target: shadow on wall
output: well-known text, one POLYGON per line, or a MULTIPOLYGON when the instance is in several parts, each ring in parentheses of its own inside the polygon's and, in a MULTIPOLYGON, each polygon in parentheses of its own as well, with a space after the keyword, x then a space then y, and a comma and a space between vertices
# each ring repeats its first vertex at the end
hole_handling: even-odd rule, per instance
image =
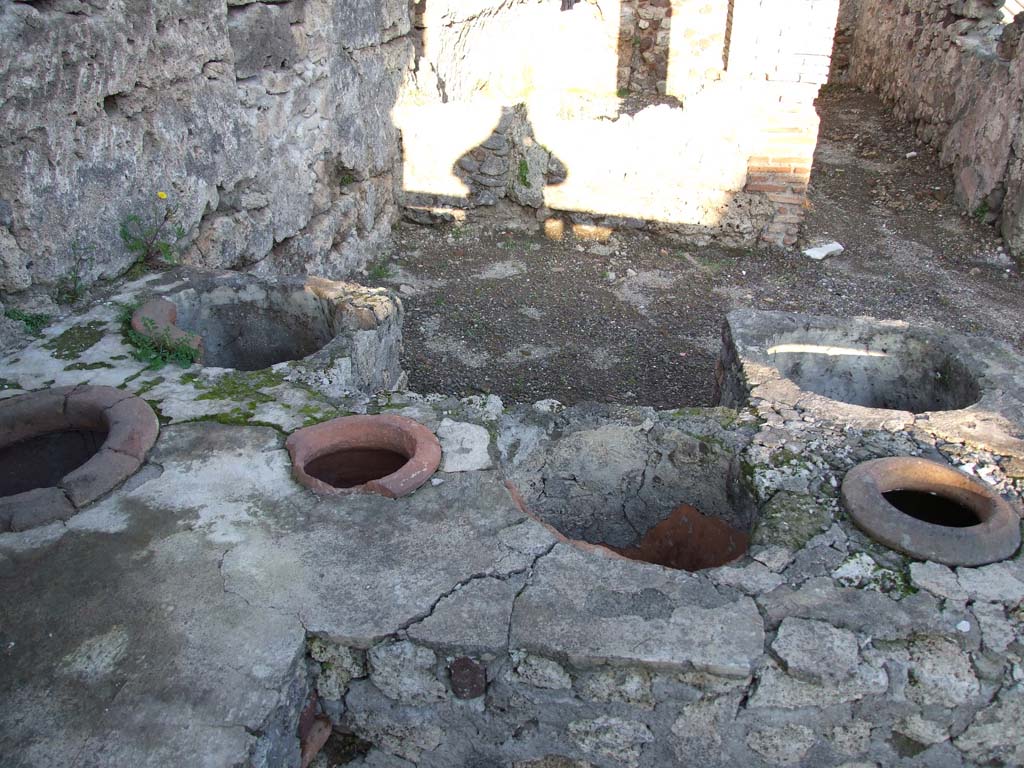
POLYGON ((615 226, 655 223, 700 241, 714 237, 728 244, 749 245, 760 237, 795 240, 817 133, 817 117, 811 105, 826 71, 838 2, 812 2, 797 21, 769 14, 765 0, 631 0, 578 3, 567 13, 555 2, 481 0, 470 13, 451 0, 419 2, 416 26, 421 35, 416 64, 405 83, 392 118, 403 134, 405 207, 410 219, 427 222, 457 210, 494 206, 504 199, 536 211, 541 219, 553 210, 615 226))

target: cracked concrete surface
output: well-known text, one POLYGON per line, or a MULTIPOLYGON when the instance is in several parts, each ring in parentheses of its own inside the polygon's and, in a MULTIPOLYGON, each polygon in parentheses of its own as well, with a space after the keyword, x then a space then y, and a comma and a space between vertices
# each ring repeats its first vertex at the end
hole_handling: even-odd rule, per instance
MULTIPOLYGON (((70 520, 0 538, 0 764, 15 766, 298 766, 297 719, 313 687, 336 732, 350 732, 372 745, 352 766, 436 768, 476 765, 528 768, 555 765, 771 765, 773 760, 833 768, 855 761, 878 765, 1013 765, 1022 757, 1013 735, 1024 677, 1024 561, 1020 556, 983 570, 917 564, 868 540, 844 518, 836 500, 840 479, 857 462, 883 455, 929 455, 965 468, 1016 499, 1022 492, 1020 454, 1002 455, 970 428, 957 444, 886 421, 882 428, 821 419, 766 385, 744 411, 539 403, 506 410, 498 399, 395 393, 332 400, 272 375, 190 369, 138 374, 133 363, 118 361, 106 374, 148 399, 162 416, 162 432, 142 471, 70 520), (485 469, 445 472, 407 498, 317 497, 293 481, 283 439, 296 425, 350 412, 401 412, 438 431, 443 423, 474 427, 485 469), (610 500, 608 517, 634 537, 680 500, 752 528, 749 558, 692 574, 630 561, 590 545, 572 544, 535 517, 610 500), (814 672, 836 636, 845 641, 843 661, 828 680, 814 672), (477 680, 457 695, 451 672, 457 663, 477 680), (778 747, 790 731, 799 737, 799 755, 778 747)), ((9 363, 20 381, 33 356, 9 363)))

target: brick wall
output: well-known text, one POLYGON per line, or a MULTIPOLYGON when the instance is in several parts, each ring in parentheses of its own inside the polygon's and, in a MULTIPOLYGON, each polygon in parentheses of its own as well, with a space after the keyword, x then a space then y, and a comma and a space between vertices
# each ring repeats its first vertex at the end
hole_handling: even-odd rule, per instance
POLYGON ((812 0, 802 3, 780 3, 769 0, 734 0, 728 72, 731 77, 741 77, 758 86, 754 92, 759 101, 758 132, 749 162, 746 192, 763 192, 775 206, 775 215, 762 237, 769 242, 785 245, 795 244, 803 220, 807 186, 816 145, 819 121, 813 103, 820 87, 828 78, 834 29, 838 11, 838 0, 812 0))

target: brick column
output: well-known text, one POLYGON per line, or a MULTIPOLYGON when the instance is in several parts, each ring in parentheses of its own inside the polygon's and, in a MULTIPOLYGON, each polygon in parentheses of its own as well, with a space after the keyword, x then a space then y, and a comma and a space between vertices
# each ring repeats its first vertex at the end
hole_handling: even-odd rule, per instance
POLYGON ((821 85, 827 81, 839 0, 733 0, 728 78, 750 81, 750 98, 755 99, 758 129, 748 161, 748 175, 745 191, 765 194, 775 207, 776 213, 761 237, 767 242, 787 246, 796 243, 805 211, 807 186, 816 145, 819 121, 813 103, 821 85))

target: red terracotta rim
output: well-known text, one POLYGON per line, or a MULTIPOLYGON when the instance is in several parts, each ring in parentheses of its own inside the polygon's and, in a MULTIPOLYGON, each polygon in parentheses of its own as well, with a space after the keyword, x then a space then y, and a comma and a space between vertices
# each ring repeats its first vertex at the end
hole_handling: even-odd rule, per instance
POLYGON ((177 318, 177 307, 169 300, 157 297, 145 302, 132 313, 131 326, 134 331, 147 338, 157 341, 168 341, 173 344, 184 343, 196 350, 196 361, 201 363, 203 352, 202 339, 198 335, 184 331, 175 325, 177 318))
POLYGON ((978 480, 947 465, 915 457, 892 457, 868 461, 858 465, 848 472, 842 484, 841 496, 844 507, 857 526, 874 539, 891 548, 917 558, 955 566, 979 566, 1005 559, 1014 554, 1020 545, 1020 518, 1008 502, 978 480), (885 499, 884 493, 902 490, 936 494, 953 501, 974 513, 980 521, 977 525, 955 528, 922 521, 904 513, 885 499))
POLYGON ((375 493, 391 498, 397 498, 411 493, 425 483, 438 468, 441 458, 441 446, 434 433, 418 422, 398 415, 386 414, 342 417, 298 430, 289 437, 286 443, 292 462, 294 476, 299 483, 322 495, 345 495, 353 493, 375 493), (407 462, 394 472, 383 477, 349 488, 336 487, 308 474, 304 469, 315 458, 347 449, 380 449, 393 451, 407 457, 407 462))
POLYGON ((49 434, 78 430, 106 430, 107 435, 97 452, 81 465, 64 475, 56 486, 38 488, 16 494, 0 497, 0 530, 22 530, 58 520, 67 520, 81 508, 109 492, 138 470, 159 435, 159 422, 154 412, 145 401, 125 391, 111 387, 86 385, 35 391, 0 401, 0 449, 29 439, 49 434))

